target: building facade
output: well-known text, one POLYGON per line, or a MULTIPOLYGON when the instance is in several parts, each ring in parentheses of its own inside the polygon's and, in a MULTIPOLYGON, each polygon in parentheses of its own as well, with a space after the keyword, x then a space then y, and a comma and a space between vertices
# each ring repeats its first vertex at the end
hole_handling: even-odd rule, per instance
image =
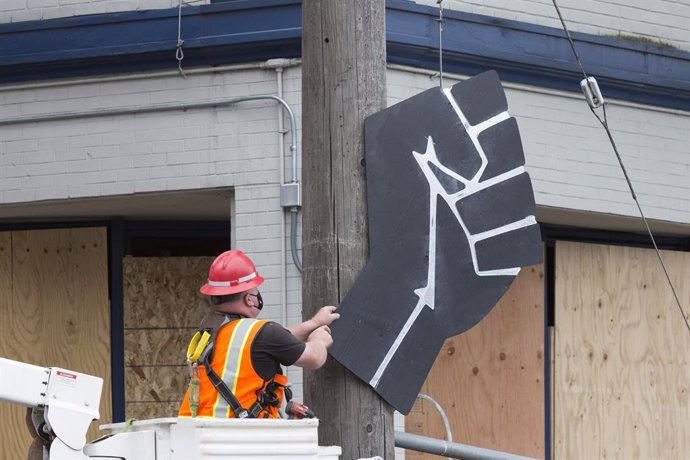
MULTIPOLYGON (((172 0, 7 0, 0 5, 0 238, 7 323, 35 324, 53 302, 61 304, 52 318, 58 328, 29 327, 35 333, 0 348, 2 356, 70 368, 71 362, 61 350, 82 350, 88 346, 56 332, 70 327, 77 336, 95 328, 99 353, 86 353, 75 365, 108 376, 110 386, 104 414, 115 419, 171 414, 185 386, 183 349, 205 305, 195 292, 213 255, 231 246, 251 255, 265 279, 263 317, 291 325, 301 321, 301 212, 281 205, 281 184, 300 182, 301 165, 301 2, 294 0, 176 2, 172 0), (94 246, 96 253, 82 253, 83 260, 101 261, 94 267, 64 255, 94 246), (48 285, 56 297, 33 293, 48 285), (100 305, 97 318, 86 315, 94 303, 100 305), (43 340, 59 346, 33 346, 43 340)), ((510 113, 517 118, 545 239, 545 262, 526 283, 536 286, 537 318, 546 318, 527 338, 513 340, 529 350, 507 352, 494 343, 499 361, 521 363, 539 354, 529 385, 530 404, 542 407, 527 422, 535 431, 515 435, 518 444, 495 440, 512 428, 453 413, 452 420, 486 429, 458 428, 461 442, 541 457, 573 458, 577 454, 603 455, 570 440, 585 436, 574 421, 581 412, 606 425, 604 405, 570 408, 563 362, 582 373, 578 359, 558 346, 558 318, 571 313, 572 291, 583 292, 584 284, 558 284, 587 272, 602 247, 625 247, 631 252, 607 253, 618 266, 640 266, 641 284, 653 286, 667 300, 665 281, 647 252, 650 246, 638 209, 605 132, 593 116, 579 89, 580 73, 551 1, 444 1, 444 85, 496 68, 507 92, 510 113)), ((607 119, 644 213, 671 263, 681 302, 690 309, 686 256, 690 240, 690 1, 628 1, 558 2, 587 72, 596 77, 608 102, 607 119)), ((688 342, 671 298, 658 313, 674 325, 639 330, 614 320, 620 342, 634 349, 625 327, 649 338, 649 345, 632 358, 622 350, 617 371, 642 372, 628 362, 661 359, 659 366, 647 370, 665 391, 643 397, 634 384, 630 393, 641 398, 633 407, 650 406, 637 422, 650 432, 632 454, 642 456, 663 441, 677 452, 690 452, 690 446, 650 415, 670 401, 679 401, 681 413, 668 408, 674 421, 690 410, 681 393, 690 371, 686 358, 663 358, 688 342), (654 341, 670 334, 677 338, 663 354, 654 341)), ((387 1, 387 92, 390 105, 438 84, 438 9, 435 1, 387 1)), ((626 298, 630 278, 610 275, 602 291, 588 290, 596 300, 608 291, 612 310, 627 317, 615 299, 626 298)), ((407 419, 407 430, 444 435, 422 403, 407 419)), ((481 367, 467 357, 462 363, 445 362, 429 378, 442 379, 481 367)), ((568 352, 589 341, 594 326, 568 332, 568 352)), ((612 446, 623 445, 635 428, 615 433, 595 431, 612 446)), ((493 371, 496 392, 502 391, 510 374, 498 367, 493 371)), ((462 406, 460 395, 440 392, 445 406, 462 406)), ((289 377, 301 398, 301 372, 289 369, 289 377)), ((497 410, 497 419, 508 419, 515 413, 497 410)), ((520 311, 500 312, 507 318, 521 317, 520 311)), ((595 342, 592 353, 607 353, 595 342)), ((597 323, 598 316, 577 319, 597 323)))

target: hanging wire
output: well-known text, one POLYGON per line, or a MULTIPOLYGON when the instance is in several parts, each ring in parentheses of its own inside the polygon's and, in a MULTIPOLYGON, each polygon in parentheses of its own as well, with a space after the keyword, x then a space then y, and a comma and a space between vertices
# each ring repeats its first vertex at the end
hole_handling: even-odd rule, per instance
POLYGON ((439 7, 439 18, 437 19, 439 27, 439 63, 439 84, 441 89, 443 89, 443 44, 442 40, 443 32, 443 6, 442 4, 443 0, 436 0, 439 7))
POLYGON ((182 40, 182 10, 183 0, 179 0, 178 9, 178 32, 176 48, 176 58, 178 62, 178 68, 181 76, 186 79, 187 76, 183 69, 182 64, 184 58, 184 54, 183 49, 184 40, 182 40))
MULTIPOLYGON (((669 275, 668 271, 646 217, 640 204, 617 147, 612 134, 609 128, 606 111, 606 102, 602 104, 603 119, 591 104, 588 104, 593 114, 604 128, 608 137, 631 193, 632 197, 636 204, 656 253, 668 283, 671 289, 677 305, 681 313, 688 331, 690 332, 690 324, 682 306, 676 290, 669 275)), ((594 92, 593 85, 585 70, 568 29, 562 16, 556 0, 552 0, 557 13, 574 55, 587 84, 592 92, 594 92)))

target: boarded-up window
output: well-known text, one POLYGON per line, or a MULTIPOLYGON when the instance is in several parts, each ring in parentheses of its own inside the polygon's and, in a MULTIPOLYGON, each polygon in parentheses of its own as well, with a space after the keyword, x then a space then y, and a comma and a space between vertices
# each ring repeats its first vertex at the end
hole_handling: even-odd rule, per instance
MULTIPOLYGON (((625 247, 558 242, 556 248, 556 268, 554 440, 555 458, 562 459, 618 458, 623 459, 690 459, 690 438, 688 431, 690 416, 690 336, 653 250, 625 247)), ((690 253, 663 251, 663 256, 679 295, 687 310, 690 297, 690 253)))
MULTIPOLYGON (((537 458, 544 458, 544 436, 545 414, 544 389, 544 281, 543 269, 541 265, 523 269, 510 288, 486 318, 470 330, 446 341, 422 389, 427 394, 440 404, 448 416, 454 441, 465 444, 537 458)), ((433 406, 425 401, 419 399, 406 419, 406 432, 446 439, 445 429, 440 416, 433 406)), ((405 458, 433 460, 439 457, 407 450, 405 458)))
MULTIPOLYGON (((99 434, 97 425, 112 421, 110 349, 110 314, 108 298, 107 234, 105 228, 76 228, 6 232, 0 232, 0 342, 0 356, 46 367, 61 367, 103 378, 104 383, 100 407, 100 421, 92 424, 88 437, 92 439, 99 434)), ((0 459, 19 459, 26 458, 31 438, 24 422, 26 408, 0 402, 0 459)))

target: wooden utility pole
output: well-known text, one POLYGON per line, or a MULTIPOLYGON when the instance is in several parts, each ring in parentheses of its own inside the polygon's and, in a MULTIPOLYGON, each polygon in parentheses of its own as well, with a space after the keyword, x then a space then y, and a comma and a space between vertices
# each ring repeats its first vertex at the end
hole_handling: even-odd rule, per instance
MULTIPOLYGON (((304 0, 302 4, 302 136, 304 197, 303 202, 303 317, 309 318, 322 306, 339 302, 347 292, 366 263, 368 254, 368 229, 363 138, 363 119, 386 107, 385 50, 385 0, 304 0)), ((365 383, 330 358, 325 367, 317 371, 305 373, 305 399, 321 420, 319 433, 321 445, 341 445, 343 450, 342 458, 350 460, 378 455, 387 460, 394 458, 393 410, 365 383)))

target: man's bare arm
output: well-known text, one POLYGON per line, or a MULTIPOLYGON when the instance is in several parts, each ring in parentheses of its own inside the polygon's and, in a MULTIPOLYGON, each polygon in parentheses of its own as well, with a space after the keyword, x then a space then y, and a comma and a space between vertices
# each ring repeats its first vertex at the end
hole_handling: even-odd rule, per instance
POLYGON ((323 326, 329 326, 333 321, 337 320, 340 316, 336 311, 337 307, 333 306, 324 306, 310 319, 301 323, 287 328, 293 335, 301 340, 306 341, 310 334, 320 327, 323 326))
POLYGON ((327 349, 332 345, 332 339, 329 326, 323 325, 314 330, 308 337, 306 341, 306 346, 302 354, 294 364, 305 369, 318 369, 326 362, 327 356, 327 349))

